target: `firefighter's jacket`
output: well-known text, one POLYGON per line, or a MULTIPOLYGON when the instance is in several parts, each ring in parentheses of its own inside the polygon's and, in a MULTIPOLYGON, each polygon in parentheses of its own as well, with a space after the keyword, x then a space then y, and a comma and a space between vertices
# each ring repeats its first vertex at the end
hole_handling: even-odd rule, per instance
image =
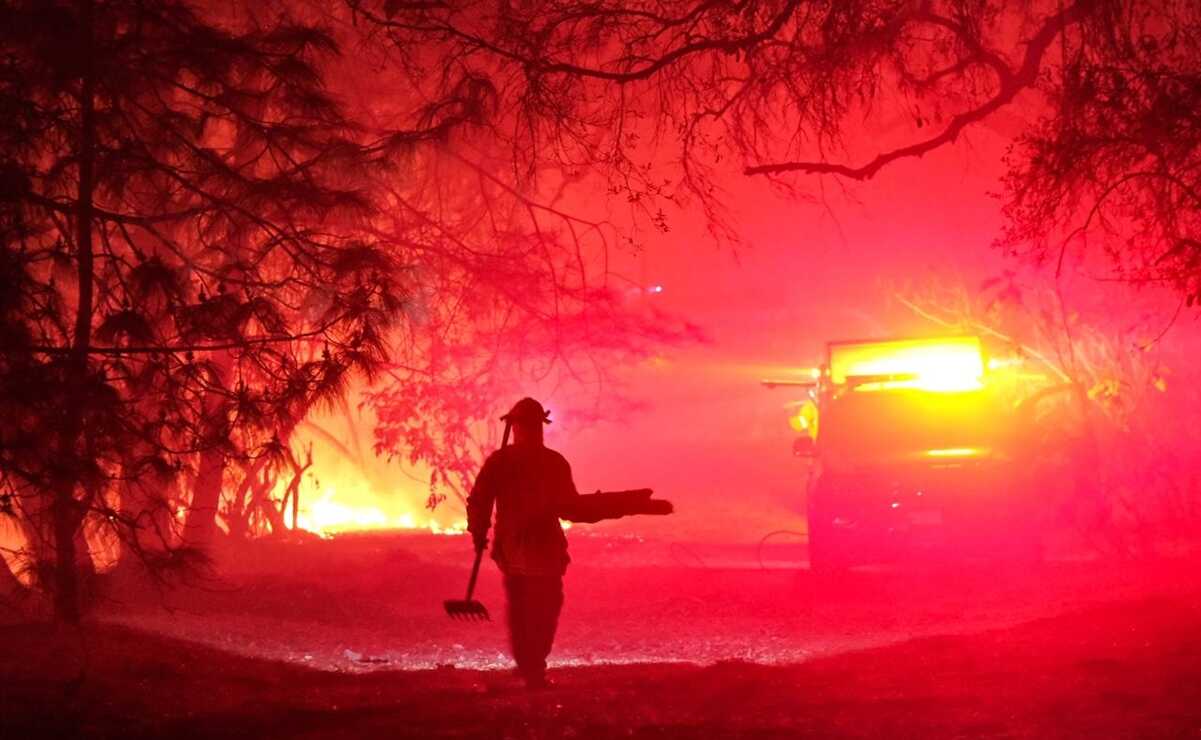
POLYGON ((486 538, 491 524, 494 505, 496 510, 496 522, 491 555, 504 573, 512 575, 563 575, 568 564, 567 543, 558 520, 587 523, 642 513, 663 514, 671 512, 670 503, 652 500, 650 488, 580 495, 573 482, 570 466, 560 453, 538 444, 524 444, 504 447, 487 458, 467 499, 468 529, 476 541, 486 538))
POLYGON ((504 573, 510 575, 563 575, 570 560, 567 551, 567 543, 559 521, 560 517, 570 513, 574 502, 579 496, 572 478, 570 466, 562 454, 538 444, 520 444, 501 448, 486 459, 467 500, 468 529, 477 541, 485 537, 489 531, 494 503, 496 511, 496 524, 493 536, 492 557, 504 573))

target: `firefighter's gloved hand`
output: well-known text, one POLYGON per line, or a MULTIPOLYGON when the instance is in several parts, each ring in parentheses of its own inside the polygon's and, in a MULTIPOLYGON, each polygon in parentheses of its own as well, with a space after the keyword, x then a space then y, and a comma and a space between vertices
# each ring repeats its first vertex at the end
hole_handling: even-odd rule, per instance
POLYGON ((640 489, 629 493, 634 494, 630 513, 645 515, 668 515, 674 512, 674 505, 669 501, 665 500, 653 499, 653 489, 640 489))
POLYGON ((640 513, 650 515, 668 515, 674 513, 674 506, 669 500, 662 500, 650 499, 645 502, 640 513))

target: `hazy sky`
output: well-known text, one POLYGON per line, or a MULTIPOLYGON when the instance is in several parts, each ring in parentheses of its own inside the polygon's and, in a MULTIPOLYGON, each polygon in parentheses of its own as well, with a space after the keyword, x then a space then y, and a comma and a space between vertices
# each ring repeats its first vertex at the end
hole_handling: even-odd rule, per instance
MULTIPOLYGON (((887 168, 873 181, 851 186, 851 199, 832 178, 825 183, 829 197, 824 205, 790 202, 775 196, 763 181, 742 181, 735 206, 748 247, 735 254, 715 248, 698 223, 676 218, 671 233, 653 242, 645 255, 635 261, 636 277, 664 286, 659 305, 701 325, 711 338, 709 344, 665 352, 664 360, 625 372, 632 393, 652 404, 644 413, 577 433, 567 424, 551 433, 550 444, 560 447, 573 462, 580 489, 650 486, 677 502, 680 512, 670 526, 685 532, 709 533, 716 527, 742 527, 749 538, 773 522, 800 527, 804 468, 789 452, 792 439, 783 405, 797 395, 788 389, 767 390, 758 384, 762 377, 818 362, 825 340, 888 336, 930 330, 929 326, 889 301, 890 287, 909 281, 947 280, 960 276, 971 286, 1007 267, 1022 267, 991 246, 1001 227, 1000 203, 988 194, 999 189, 1000 158, 1006 141, 996 131, 981 128, 955 146, 887 168), (716 515, 728 508, 728 520, 716 515)), ((1128 299, 1124 290, 1074 278, 1078 295, 1105 302, 1128 299)), ((670 525, 646 524, 656 530, 670 525)))

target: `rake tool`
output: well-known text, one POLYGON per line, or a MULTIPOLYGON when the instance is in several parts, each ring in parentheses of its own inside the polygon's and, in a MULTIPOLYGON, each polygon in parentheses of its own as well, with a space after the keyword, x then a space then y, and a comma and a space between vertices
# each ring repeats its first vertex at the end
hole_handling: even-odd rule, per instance
POLYGON ((472 598, 479 571, 483 553, 483 547, 476 550, 475 558, 467 588, 466 597, 461 600, 450 599, 444 601, 444 607, 446 612, 451 618, 469 621, 490 621, 490 616, 486 607, 479 601, 472 598))

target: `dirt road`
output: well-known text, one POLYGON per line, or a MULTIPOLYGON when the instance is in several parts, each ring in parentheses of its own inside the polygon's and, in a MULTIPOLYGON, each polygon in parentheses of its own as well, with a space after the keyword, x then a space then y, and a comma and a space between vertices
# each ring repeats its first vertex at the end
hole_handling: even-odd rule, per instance
MULTIPOLYGON (((782 541, 767 546, 688 544, 576 535, 571 546, 575 560, 566 579, 567 599, 551 667, 683 661, 705 665, 729 659, 776 666, 925 636, 967 634, 1053 616, 1102 603, 1193 594, 1199 588, 1184 562, 1143 563, 1051 562, 1036 570, 977 561, 952 567, 904 566, 858 569, 835 579, 816 577, 806 569, 803 543, 782 541)), ((151 602, 118 609, 107 621, 197 642, 240 654, 332 670, 501 669, 509 667, 503 628, 503 598, 494 565, 486 563, 478 595, 492 611, 493 623, 456 623, 442 615, 441 600, 459 596, 467 575, 464 539, 406 535, 360 535, 299 546, 260 545, 234 560, 240 564, 227 579, 167 598, 168 612, 151 602)))
POLYGON ((497 578, 485 577, 482 595, 499 620, 489 624, 459 624, 441 615, 440 600, 462 589, 466 568, 445 565, 451 552, 461 557, 462 541, 388 535, 295 545, 261 545, 233 556, 227 578, 167 597, 167 612, 145 593, 114 591, 101 619, 77 631, 25 623, 0 628, 0 738, 119 738, 611 737, 1183 737, 1201 733, 1201 568, 1195 559, 1124 562, 1054 562, 1034 570, 968 564, 957 568, 895 568, 855 571, 838 579, 817 579, 794 562, 804 549, 784 544, 771 547, 676 545, 627 539, 574 538, 567 604, 554 661, 556 688, 527 693, 506 669, 497 578))

